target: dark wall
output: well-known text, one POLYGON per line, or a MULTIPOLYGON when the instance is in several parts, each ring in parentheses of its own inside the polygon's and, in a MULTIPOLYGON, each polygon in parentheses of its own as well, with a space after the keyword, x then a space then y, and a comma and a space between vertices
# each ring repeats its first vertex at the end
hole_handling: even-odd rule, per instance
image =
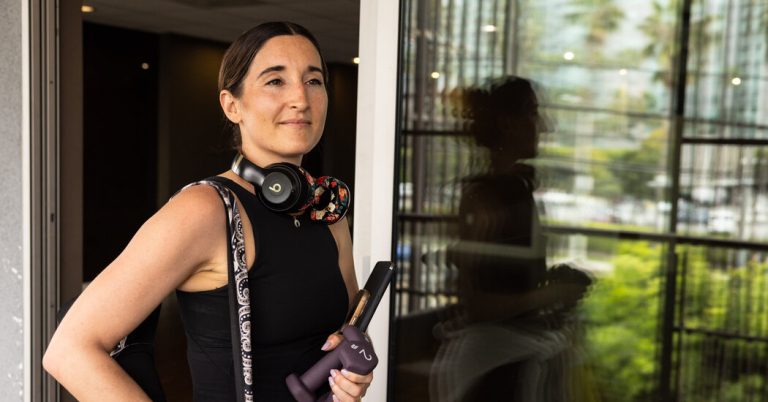
POLYGON ((323 164, 323 174, 334 176, 343 180, 354 190, 355 147, 357 91, 357 66, 353 64, 329 64, 330 77, 328 86, 329 94, 329 108, 324 135, 323 164))
POLYGON ((60 302, 66 301, 77 295, 81 289, 83 268, 83 140, 83 41, 81 1, 63 0, 60 4, 59 12, 60 34, 60 52, 68 56, 60 59, 60 117, 59 121, 60 133, 60 183, 66 184, 66 191, 60 191, 60 275, 59 292, 60 302))
POLYGON ((162 205, 175 192, 186 184, 227 170, 234 154, 230 147, 230 136, 224 129, 223 118, 218 99, 217 80, 219 65, 228 44, 169 34, 161 36, 160 43, 161 60, 159 96, 159 116, 158 205, 162 205))
POLYGON ((155 210, 157 145, 157 92, 158 36, 151 34, 86 23, 83 26, 83 73, 84 153, 83 157, 84 181, 83 197, 84 209, 84 265, 83 280, 90 281, 119 254, 139 227, 155 210), (142 63, 148 63, 148 69, 142 69, 142 63))

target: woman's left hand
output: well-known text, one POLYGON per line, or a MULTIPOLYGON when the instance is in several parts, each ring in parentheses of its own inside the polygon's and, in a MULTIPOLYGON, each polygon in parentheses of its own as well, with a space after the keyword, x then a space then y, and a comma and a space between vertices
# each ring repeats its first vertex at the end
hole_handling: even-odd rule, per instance
POLYGON ((333 395, 334 402, 347 402, 360 401, 365 394, 373 378, 373 373, 362 375, 350 372, 344 369, 340 370, 331 370, 329 381, 333 395))
MULTIPOLYGON (((341 370, 331 370, 328 380, 333 394, 333 398, 335 402, 349 402, 360 401, 365 394, 373 378, 373 372, 365 375, 350 372, 343 369, 341 370)), ((343 335, 336 333, 329 336, 325 345, 323 345, 322 350, 329 351, 336 348, 343 339, 343 335)))

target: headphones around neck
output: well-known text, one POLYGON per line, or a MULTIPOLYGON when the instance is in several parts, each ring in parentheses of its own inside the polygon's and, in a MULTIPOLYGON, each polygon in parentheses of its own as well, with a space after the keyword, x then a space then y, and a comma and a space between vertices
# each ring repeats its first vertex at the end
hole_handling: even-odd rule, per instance
POLYGON ((300 167, 286 162, 272 164, 263 169, 245 158, 243 154, 238 154, 233 161, 231 170, 242 178, 254 185, 257 194, 262 203, 267 209, 277 212, 292 214, 302 213, 310 208, 310 218, 315 221, 319 221, 331 224, 341 220, 347 212, 351 199, 351 194, 347 185, 340 180, 329 176, 323 176, 316 179, 300 167))

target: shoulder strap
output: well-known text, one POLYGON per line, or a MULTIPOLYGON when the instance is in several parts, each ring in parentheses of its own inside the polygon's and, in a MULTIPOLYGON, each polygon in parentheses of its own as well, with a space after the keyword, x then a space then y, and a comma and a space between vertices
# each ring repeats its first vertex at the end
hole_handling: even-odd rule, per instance
POLYGON ((250 290, 247 267, 245 259, 245 244, 242 221, 234 195, 232 191, 216 180, 203 180, 186 185, 182 190, 195 185, 206 184, 215 188, 221 197, 225 207, 227 216, 227 237, 230 253, 228 253, 228 280, 231 334, 233 360, 235 372, 235 386, 239 401, 253 402, 252 379, 251 324, 250 290))

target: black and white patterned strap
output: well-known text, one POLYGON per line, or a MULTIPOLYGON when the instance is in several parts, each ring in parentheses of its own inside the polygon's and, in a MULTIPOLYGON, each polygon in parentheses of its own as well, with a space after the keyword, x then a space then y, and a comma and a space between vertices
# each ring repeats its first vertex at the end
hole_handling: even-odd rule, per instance
POLYGON ((231 252, 228 256, 229 278, 230 319, 232 331, 232 343, 233 359, 236 375, 235 382, 240 401, 253 402, 252 377, 251 324, 251 316, 250 291, 245 254, 245 240, 243 232, 243 225, 234 194, 222 184, 213 180, 203 180, 186 185, 181 191, 189 187, 201 184, 206 184, 215 188, 221 197, 227 213, 227 225, 228 243, 231 252))

